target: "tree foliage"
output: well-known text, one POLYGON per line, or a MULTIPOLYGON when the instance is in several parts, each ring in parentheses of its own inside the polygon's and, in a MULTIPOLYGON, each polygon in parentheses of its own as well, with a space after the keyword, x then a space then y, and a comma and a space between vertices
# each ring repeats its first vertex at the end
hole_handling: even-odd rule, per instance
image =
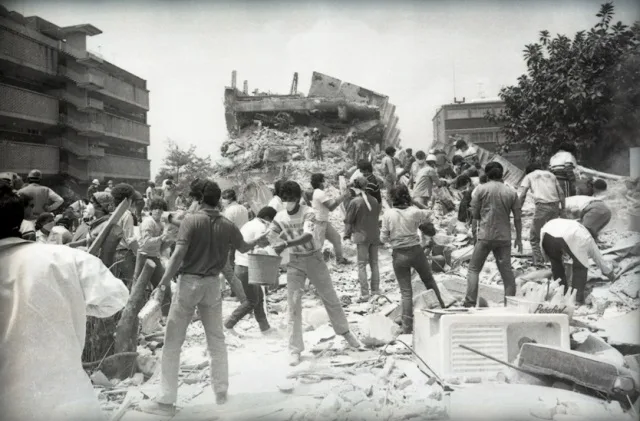
POLYGON ((197 178, 207 178, 213 176, 214 170, 210 156, 201 157, 196 154, 196 146, 190 145, 188 149, 181 148, 177 143, 168 138, 167 143, 166 155, 163 160, 163 164, 156 177, 156 184, 160 183, 170 175, 173 175, 178 187, 182 191, 187 191, 191 182, 197 178))
POLYGON ((553 39, 547 30, 541 31, 539 42, 525 46, 524 57, 527 67, 527 73, 519 77, 517 85, 502 88, 499 95, 505 103, 505 108, 501 113, 486 115, 489 120, 502 123, 506 141, 501 147, 505 153, 512 144, 526 143, 531 160, 542 159, 546 160, 562 142, 574 142, 578 147, 579 159, 590 165, 602 168, 602 164, 608 156, 612 156, 633 145, 638 145, 640 129, 640 23, 636 22, 630 27, 619 22, 612 24, 615 9, 611 2, 601 5, 598 15, 599 21, 589 31, 578 31, 572 39, 564 35, 558 35, 553 39))

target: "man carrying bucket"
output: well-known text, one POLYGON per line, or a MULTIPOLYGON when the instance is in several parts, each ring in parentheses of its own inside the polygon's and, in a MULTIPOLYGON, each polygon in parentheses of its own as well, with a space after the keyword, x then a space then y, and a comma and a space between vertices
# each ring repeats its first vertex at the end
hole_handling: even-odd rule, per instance
POLYGON ((271 225, 269 238, 273 245, 274 250, 279 254, 284 250, 290 248, 290 259, 287 271, 287 286, 289 319, 288 326, 290 365, 294 366, 300 364, 300 355, 304 348, 302 325, 302 297, 304 293, 304 285, 307 277, 316 288, 318 294, 322 300, 335 333, 343 336, 350 346, 360 348, 361 344, 349 329, 349 325, 339 299, 334 289, 328 268, 324 260, 319 247, 314 241, 315 213, 311 208, 299 203, 303 192, 296 182, 288 181, 283 184, 280 195, 287 209, 277 213, 271 225))
MULTIPOLYGON (((266 315, 264 307, 264 296, 261 285, 249 284, 249 277, 248 258, 247 254, 236 250, 235 261, 235 275, 241 281, 247 300, 243 301, 240 306, 236 308, 225 322, 224 325, 226 329, 233 329, 238 322, 252 311, 262 333, 269 331, 270 327, 266 315)), ((257 217, 245 224, 240 230, 245 241, 251 241, 267 232, 270 224, 273 220, 277 213, 275 209, 267 206, 262 208, 258 213, 257 217)))
POLYGON ((170 309, 167 323, 161 365, 160 393, 155 399, 141 403, 140 408, 143 412, 159 415, 174 415, 177 395, 181 348, 185 340, 187 328, 197 306, 204 328, 210 357, 211 377, 217 404, 223 404, 227 402, 228 379, 228 362, 222 320, 222 301, 219 275, 228 260, 229 249, 233 247, 242 252, 247 252, 259 244, 269 244, 265 241, 266 233, 249 242, 245 242, 239 229, 230 221, 222 216, 217 208, 222 193, 219 187, 214 181, 197 179, 191 185, 191 195, 198 203, 197 211, 186 216, 180 225, 176 246, 161 281, 161 291, 169 287, 171 279, 179 273, 176 294, 170 309))

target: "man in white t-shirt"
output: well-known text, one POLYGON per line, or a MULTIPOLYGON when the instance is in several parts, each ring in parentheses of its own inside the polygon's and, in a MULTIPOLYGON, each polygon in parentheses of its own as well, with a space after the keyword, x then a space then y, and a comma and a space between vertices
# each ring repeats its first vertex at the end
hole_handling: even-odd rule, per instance
POLYGON ((336 209, 350 194, 348 191, 344 193, 336 199, 330 199, 324 191, 325 176, 319 172, 311 175, 311 184, 314 189, 312 199, 312 208, 315 213, 316 221, 314 235, 314 239, 318 247, 322 248, 326 239, 330 241, 333 245, 336 256, 336 262, 339 264, 345 264, 349 262, 343 255, 341 236, 329 221, 329 213, 336 209))

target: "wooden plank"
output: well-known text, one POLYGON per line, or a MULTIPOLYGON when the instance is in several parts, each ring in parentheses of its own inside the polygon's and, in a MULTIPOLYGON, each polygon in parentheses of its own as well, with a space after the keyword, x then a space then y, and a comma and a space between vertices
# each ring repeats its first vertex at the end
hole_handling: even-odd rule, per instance
POLYGON ((91 245, 88 250, 89 253, 97 256, 104 242, 108 236, 111 230, 112 226, 117 224, 120 219, 129 208, 130 206, 130 200, 125 198, 111 215, 106 224, 104 228, 93 243, 91 245))

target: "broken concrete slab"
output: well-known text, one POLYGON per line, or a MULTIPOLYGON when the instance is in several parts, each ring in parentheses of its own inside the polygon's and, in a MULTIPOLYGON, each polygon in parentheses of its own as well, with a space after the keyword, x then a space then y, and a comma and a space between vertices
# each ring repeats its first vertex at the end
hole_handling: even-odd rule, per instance
POLYGON ((617 366, 621 366, 624 365, 624 356, 617 350, 611 346, 600 337, 585 331, 581 331, 571 336, 579 345, 574 349, 577 351, 596 356, 617 366))
POLYGON ((372 347, 385 345, 393 341, 398 333, 399 328, 392 320, 379 314, 366 315, 361 323, 360 322, 361 341, 365 346, 372 347))
POLYGON ((630 355, 624 356, 625 365, 631 370, 640 373, 640 354, 636 354, 634 355, 630 355))
POLYGON ((636 354, 640 353, 640 309, 612 318, 604 318, 595 323, 597 327, 604 330, 605 334, 608 338, 608 343, 625 354, 636 354))

